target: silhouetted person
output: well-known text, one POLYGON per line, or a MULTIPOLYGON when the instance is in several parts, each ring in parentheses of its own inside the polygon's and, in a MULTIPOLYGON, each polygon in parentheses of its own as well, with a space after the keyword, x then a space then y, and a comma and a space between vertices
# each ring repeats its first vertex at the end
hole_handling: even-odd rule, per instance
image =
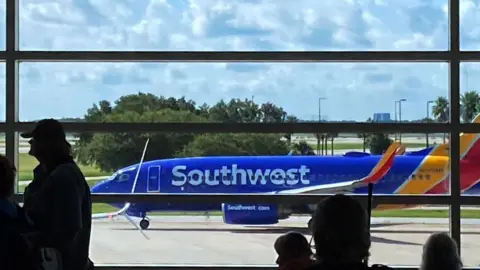
POLYGON ((23 238, 22 234, 30 231, 30 226, 21 207, 10 199, 14 192, 14 188, 16 169, 5 156, 0 155, 0 269, 4 270, 25 269, 33 269, 32 258, 28 257, 31 251, 27 240, 23 238))
POLYGON ((10 162, 4 155, 0 155, 0 211, 10 217, 14 218, 18 216, 18 210, 21 210, 17 203, 13 203, 10 199, 14 192, 14 187, 16 170, 10 162))
MULTIPOLYGON (((315 252, 316 264, 309 269, 321 270, 334 269, 350 270, 365 269, 368 267, 364 262, 370 255, 369 251, 371 244, 367 213, 360 203, 351 197, 339 194, 330 197, 319 203, 313 217, 312 226, 312 230, 315 247, 315 252)), ((385 266, 375 265, 375 267, 389 268, 385 266)))
POLYGON ((90 190, 83 174, 73 159, 71 153, 71 145, 67 142, 65 133, 61 123, 53 119, 45 119, 38 122, 34 130, 20 135, 24 138, 29 138, 30 149, 29 154, 35 157, 40 163, 34 170, 34 179, 26 188, 24 194, 24 208, 27 215, 39 233, 37 244, 45 248, 53 257, 57 256, 64 270, 84 270, 92 266, 89 256, 89 250, 91 230, 91 205, 90 190))
POLYGON ((456 243, 448 234, 444 233, 434 233, 429 237, 424 245, 423 249, 422 260, 420 270, 460 270, 464 267, 458 251, 456 243))
POLYGON ((276 262, 281 270, 301 270, 310 267, 313 263, 312 257, 313 253, 311 249, 307 239, 301 233, 295 232, 289 232, 277 238, 274 244, 274 248, 278 256, 276 262))

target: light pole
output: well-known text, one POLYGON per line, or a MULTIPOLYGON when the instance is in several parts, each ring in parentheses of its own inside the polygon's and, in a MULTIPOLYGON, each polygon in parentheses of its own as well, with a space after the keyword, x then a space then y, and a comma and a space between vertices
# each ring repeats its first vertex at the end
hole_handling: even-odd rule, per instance
MULTIPOLYGON (((394 104, 395 105, 394 110, 394 120, 396 124, 398 120, 397 119, 397 105, 398 101, 395 101, 394 104)), ((398 140, 397 139, 397 134, 395 131, 394 136, 394 141, 398 140)))
POLYGON ((321 121, 321 101, 327 99, 324 97, 319 97, 318 102, 318 117, 320 123, 321 121))
MULTIPOLYGON (((318 118, 319 124, 321 121, 321 101, 327 99, 324 97, 319 97, 318 100, 318 118)), ((318 131, 317 136, 317 155, 321 154, 320 153, 320 134, 318 131)), ((322 154, 323 156, 323 152, 322 150, 322 154)), ((323 139, 322 142, 323 144, 323 139)), ((322 149, 323 151, 323 146, 322 149)))
MULTIPOLYGON (((430 105, 431 104, 435 102, 432 100, 428 101, 427 100, 426 107, 426 122, 428 123, 429 118, 430 114, 430 109, 429 111, 430 105)), ((430 134, 426 133, 426 146, 428 149, 429 145, 429 135, 430 134)))
MULTIPOLYGON (((407 100, 405 99, 400 99, 395 102, 398 102, 398 120, 400 124, 402 120, 401 116, 402 114, 401 107, 401 103, 407 100)), ((399 135, 399 142, 401 143, 402 134, 400 132, 399 135)))

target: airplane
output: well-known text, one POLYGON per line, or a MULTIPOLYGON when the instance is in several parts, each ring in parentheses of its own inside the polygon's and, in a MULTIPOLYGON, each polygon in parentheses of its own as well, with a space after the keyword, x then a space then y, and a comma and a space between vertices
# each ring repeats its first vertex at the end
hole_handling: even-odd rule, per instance
MULTIPOLYGON (((319 156, 230 156, 196 157, 166 159, 143 162, 148 143, 148 139, 140 163, 117 170, 111 177, 91 187, 91 193, 182 193, 186 194, 213 193, 298 194, 327 193, 368 194, 368 183, 374 183, 374 194, 445 194, 449 192, 449 166, 448 145, 440 144, 422 151, 399 155, 399 150, 404 151, 399 143, 393 142, 383 155, 319 156)), ((118 212, 97 214, 97 218, 110 217, 123 215, 139 229, 146 229, 151 225, 146 213, 173 211, 190 212, 200 212, 222 211, 224 223, 243 225, 265 225, 274 224, 295 214, 312 214, 315 210, 315 205, 261 204, 244 203, 240 204, 216 203, 203 203, 114 203, 110 205, 120 209, 118 212), (139 227, 131 220, 130 216, 140 217, 139 227)), ((480 134, 461 134, 460 140, 461 164, 461 191, 478 193, 480 177, 480 134)), ((411 205, 374 205, 374 210, 396 209, 414 207, 411 205)), ((475 119, 475 123, 480 123, 480 113, 475 119)), ((311 218, 307 223, 310 228, 311 218)))

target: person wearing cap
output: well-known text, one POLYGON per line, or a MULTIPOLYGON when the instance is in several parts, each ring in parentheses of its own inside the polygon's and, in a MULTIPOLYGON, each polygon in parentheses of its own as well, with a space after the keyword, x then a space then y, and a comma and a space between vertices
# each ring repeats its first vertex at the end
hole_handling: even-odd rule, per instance
POLYGON ((90 190, 83 174, 75 162, 71 154, 71 146, 68 142, 62 124, 55 119, 45 119, 38 122, 36 126, 32 131, 21 134, 22 138, 28 138, 30 146, 29 154, 37 159, 40 164, 33 171, 34 176, 32 181, 24 190, 24 210, 28 217, 39 234, 36 240, 39 246, 52 248, 57 252, 63 269, 74 270, 82 270, 91 268, 91 262, 88 257, 91 231, 91 205, 90 190))
POLYGON ((278 256, 276 262, 281 270, 301 270, 310 267, 313 263, 312 257, 313 253, 307 240, 301 233, 295 232, 289 232, 277 238, 274 244, 274 248, 278 256))

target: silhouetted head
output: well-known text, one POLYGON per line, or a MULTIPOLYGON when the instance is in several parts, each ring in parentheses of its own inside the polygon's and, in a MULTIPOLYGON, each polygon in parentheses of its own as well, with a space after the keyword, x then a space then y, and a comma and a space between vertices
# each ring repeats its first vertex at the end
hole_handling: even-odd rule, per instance
POLYGON ((444 233, 433 233, 427 240, 423 248, 422 261, 420 269, 423 270, 460 270, 464 267, 459 254, 456 243, 448 234, 444 233))
POLYGON ((351 197, 343 195, 334 195, 324 200, 318 205, 313 217, 312 226, 312 231, 315 244, 316 254, 317 260, 332 264, 359 263, 369 257, 369 251, 371 244, 368 223, 368 216, 365 210, 360 203, 351 197))
POLYGON ((277 238, 274 244, 274 248, 278 256, 276 262, 279 265, 281 265, 289 262, 303 257, 308 258, 313 254, 307 239, 301 233, 295 232, 289 232, 277 238))
POLYGON ((0 155, 0 197, 3 198, 8 198, 12 196, 14 192, 14 188, 15 176, 16 170, 9 160, 3 155, 0 155))
POLYGON ((71 146, 66 139, 66 135, 64 131, 63 126, 60 122, 54 119, 44 119, 39 121, 34 129, 30 132, 22 133, 21 137, 29 139, 30 149, 29 154, 35 157, 39 162, 43 163, 53 158, 71 156, 71 146))

